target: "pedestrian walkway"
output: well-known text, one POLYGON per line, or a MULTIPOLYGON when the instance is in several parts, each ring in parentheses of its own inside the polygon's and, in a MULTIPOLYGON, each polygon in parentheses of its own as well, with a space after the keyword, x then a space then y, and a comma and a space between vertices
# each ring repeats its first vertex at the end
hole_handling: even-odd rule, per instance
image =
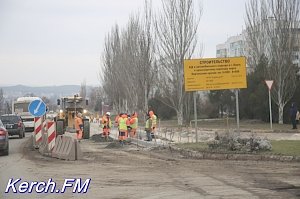
MULTIPOLYGON (((194 128, 187 127, 185 128, 157 128, 157 137, 156 142, 165 144, 170 143, 183 143, 196 142, 197 137, 194 128)), ((271 132, 268 130, 262 130, 257 129, 253 130, 241 130, 240 133, 241 137, 249 137, 253 134, 258 137, 267 138, 271 140, 300 140, 300 133, 297 131, 289 131, 288 133, 278 132, 271 132)), ((199 142, 204 142, 214 140, 216 133, 222 134, 227 131, 224 129, 203 129, 199 128, 197 131, 198 139, 199 142)), ((91 131, 90 135, 102 133, 102 130, 97 123, 91 123, 91 131)), ((146 139, 146 133, 142 128, 138 128, 137 135, 138 135, 138 139, 142 141, 146 139)), ((110 135, 113 139, 118 139, 118 131, 116 127, 112 127, 110 135)))

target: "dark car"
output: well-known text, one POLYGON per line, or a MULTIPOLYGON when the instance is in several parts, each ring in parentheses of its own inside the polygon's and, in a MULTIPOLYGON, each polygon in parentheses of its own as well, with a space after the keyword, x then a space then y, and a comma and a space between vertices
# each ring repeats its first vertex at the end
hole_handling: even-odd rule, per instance
POLYGON ((9 115, 4 115, 0 116, 0 120, 1 120, 5 127, 8 132, 8 134, 12 136, 13 135, 18 135, 20 139, 21 138, 25 137, 25 127, 20 116, 11 114, 7 114, 9 115))
POLYGON ((1 153, 3 150, 4 155, 8 155, 9 151, 9 144, 8 137, 8 133, 3 124, 1 120, 0 121, 0 149, 1 153))

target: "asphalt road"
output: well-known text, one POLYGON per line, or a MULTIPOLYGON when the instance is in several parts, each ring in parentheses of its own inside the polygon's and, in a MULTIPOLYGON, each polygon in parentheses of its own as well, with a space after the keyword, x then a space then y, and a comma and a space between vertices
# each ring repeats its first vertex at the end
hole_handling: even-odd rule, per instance
POLYGON ((18 198, 18 196, 14 195, 4 194, 6 187, 7 184, 10 178, 16 179, 18 178, 34 180, 38 179, 33 175, 32 170, 34 167, 34 162, 28 160, 24 158, 24 152, 23 154, 24 145, 28 139, 28 137, 32 134, 30 133, 26 133, 26 137, 22 139, 20 139, 17 137, 10 137, 9 142, 9 156, 0 156, 0 198, 18 198))
POLYGON ((29 146, 29 132, 25 139, 10 139, 10 156, 0 156, 0 198, 43 198, 47 199, 56 198, 101 198, 138 199, 142 198, 149 199, 212 198, 300 198, 300 163, 242 161, 223 161, 182 159, 179 155, 171 152, 167 149, 161 150, 150 150, 128 145, 122 148, 117 144, 101 143, 90 140, 83 140, 80 145, 84 155, 84 159, 77 161, 65 161, 42 156, 36 151, 32 150, 29 146), (84 180, 91 178, 91 182, 87 193, 71 193, 70 189, 63 194, 59 193, 24 194, 4 193, 10 178, 21 178, 25 181, 31 182, 37 180, 47 181, 51 177, 60 188, 66 178, 80 178, 84 180))

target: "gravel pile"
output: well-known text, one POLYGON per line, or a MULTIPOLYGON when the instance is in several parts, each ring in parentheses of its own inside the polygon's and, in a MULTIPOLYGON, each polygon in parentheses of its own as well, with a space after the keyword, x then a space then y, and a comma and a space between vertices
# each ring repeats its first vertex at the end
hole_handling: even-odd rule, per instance
POLYGON ((113 138, 109 137, 108 137, 107 141, 103 136, 102 138, 102 133, 100 134, 94 134, 91 138, 93 141, 98 142, 112 142, 113 140, 113 138))
POLYGON ((118 142, 113 142, 109 144, 104 148, 109 149, 120 148, 124 147, 118 142))

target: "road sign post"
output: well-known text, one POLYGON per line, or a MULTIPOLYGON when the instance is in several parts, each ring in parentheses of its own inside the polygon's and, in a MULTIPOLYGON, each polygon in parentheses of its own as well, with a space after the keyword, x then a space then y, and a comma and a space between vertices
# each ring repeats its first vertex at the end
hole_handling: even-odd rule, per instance
POLYGON ((272 131, 272 115, 271 100, 271 92, 270 92, 272 87, 273 81, 274 80, 265 80, 265 84, 266 83, 268 87, 269 99, 269 107, 270 121, 270 127, 272 131))
POLYGON ((198 144, 198 139, 197 124, 197 113, 196 98, 196 92, 193 93, 194 103, 194 112, 195 126, 195 131, 196 141, 198 144))
POLYGON ((239 99, 238 95, 239 97, 238 93, 238 89, 235 90, 236 104, 236 114, 237 128, 239 134, 240 132, 240 128, 239 113, 239 104, 238 97, 239 99))

